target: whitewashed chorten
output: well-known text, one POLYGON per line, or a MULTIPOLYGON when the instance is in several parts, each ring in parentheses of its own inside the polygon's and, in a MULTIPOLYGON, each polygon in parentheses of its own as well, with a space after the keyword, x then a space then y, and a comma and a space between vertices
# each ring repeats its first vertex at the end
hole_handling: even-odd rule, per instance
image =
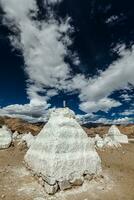
POLYGON ((60 108, 51 112, 50 118, 46 125, 43 128, 39 134, 36 138, 33 144, 31 145, 24 158, 27 165, 34 173, 41 178, 47 192, 51 194, 55 193, 59 189, 63 190, 70 188, 74 185, 80 185, 83 183, 85 175, 98 175, 101 171, 101 161, 99 156, 95 149, 93 142, 88 136, 76 120, 74 112, 68 108, 60 108))

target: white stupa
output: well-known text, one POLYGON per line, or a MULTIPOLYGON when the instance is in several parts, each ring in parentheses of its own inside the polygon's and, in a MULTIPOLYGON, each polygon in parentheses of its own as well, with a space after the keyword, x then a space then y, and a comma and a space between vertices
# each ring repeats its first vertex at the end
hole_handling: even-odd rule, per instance
POLYGON ((19 134, 17 131, 15 131, 12 136, 13 141, 15 141, 17 138, 19 134))
POLYGON ((28 148, 30 148, 30 147, 33 143, 35 139, 35 135, 34 137, 29 131, 28 135, 27 133, 23 135, 20 142, 25 142, 28 148))
POLYGON ((5 126, 4 125, 1 129, 0 127, 0 149, 5 149, 9 147, 12 141, 12 134, 10 130, 5 126))
POLYGON ((96 151, 92 140, 90 140, 85 132, 78 123, 75 118, 74 112, 67 108, 62 108, 54 110, 50 115, 50 118, 47 124, 43 128, 27 152, 24 159, 28 167, 37 175, 41 178, 44 183, 44 186, 47 192, 51 194, 55 193, 59 188, 62 190, 70 188, 73 185, 81 185, 84 180, 84 176, 89 175, 98 175, 101 171, 101 161, 96 151))
POLYGON ((117 142, 120 143, 128 143, 128 139, 127 135, 122 134, 118 128, 116 127, 118 126, 112 125, 109 130, 107 136, 111 138, 112 140, 117 142))
POLYGON ((103 148, 104 144, 104 142, 102 138, 97 134, 96 135, 94 139, 95 145, 97 148, 103 148))

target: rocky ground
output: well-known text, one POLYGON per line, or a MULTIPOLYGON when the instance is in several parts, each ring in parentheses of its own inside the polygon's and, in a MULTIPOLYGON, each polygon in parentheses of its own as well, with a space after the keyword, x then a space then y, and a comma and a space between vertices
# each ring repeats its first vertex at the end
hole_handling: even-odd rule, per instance
MULTIPOLYGON (((94 180, 90 182, 86 183, 81 187, 66 191, 57 193, 55 196, 48 196, 44 191, 44 190, 34 177, 32 177, 25 167, 23 161, 24 156, 27 150, 25 146, 19 146, 16 144, 8 149, 0 151, 0 200, 4 199, 7 200, 106 200, 134 200, 134 187, 133 189, 134 181, 134 161, 133 157, 134 153, 134 142, 127 145, 123 145, 121 149, 107 149, 104 151, 100 151, 98 152, 102 160, 102 164, 104 177, 100 180, 94 180)), ((40 131, 44 123, 32 124, 27 122, 23 120, 17 118, 13 119, 8 117, 0 117, 0 125, 7 125, 13 132, 18 130, 19 134, 31 132, 33 135, 37 135, 40 131)), ((110 126, 106 125, 99 124, 91 127, 83 127, 89 136, 94 137, 97 133, 101 136, 107 133, 110 126)), ((122 133, 126 134, 130 138, 134 138, 134 125, 119 125, 118 127, 122 133)))
POLYGON ((94 180, 89 183, 86 183, 81 187, 66 191, 57 193, 56 196, 50 196, 46 195, 43 189, 34 177, 32 177, 30 173, 26 169, 23 162, 23 158, 27 150, 24 146, 19 146, 16 144, 8 149, 0 151, 0 199, 9 200, 70 200, 129 200, 134 200, 134 158, 133 160, 134 152, 134 143, 129 143, 131 144, 124 145, 119 149, 108 149, 104 151, 100 151, 98 152, 102 160, 102 163, 104 178, 98 180, 94 180))
POLYGON ((9 129, 13 132, 17 131, 18 133, 22 134, 31 132, 33 135, 37 135, 40 131, 42 128, 44 124, 42 123, 30 123, 24 120, 17 118, 4 117, 0 117, 0 126, 4 125, 8 126, 9 129))

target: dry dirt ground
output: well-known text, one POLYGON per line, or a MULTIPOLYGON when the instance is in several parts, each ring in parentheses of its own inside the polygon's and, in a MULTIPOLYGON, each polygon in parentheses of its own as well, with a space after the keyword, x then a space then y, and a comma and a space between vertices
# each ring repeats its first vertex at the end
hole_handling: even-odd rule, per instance
POLYGON ((6 150, 1 150, 0 153, 0 200, 4 199, 5 200, 134 200, 134 143, 132 143, 127 145, 123 145, 123 147, 119 149, 108 149, 104 151, 99 151, 99 155, 101 156, 104 177, 100 180, 94 180, 89 183, 85 183, 82 187, 76 188, 63 192, 58 193, 54 196, 50 196, 46 195, 43 189, 34 177, 32 177, 25 167, 23 163, 23 158, 25 154, 26 150, 21 148, 16 145, 6 150))

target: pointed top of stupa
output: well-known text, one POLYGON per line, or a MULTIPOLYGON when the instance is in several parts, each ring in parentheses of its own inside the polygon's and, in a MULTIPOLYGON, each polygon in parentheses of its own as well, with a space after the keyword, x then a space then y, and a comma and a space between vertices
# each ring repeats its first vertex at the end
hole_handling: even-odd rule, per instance
POLYGON ((67 107, 63 107, 65 108, 60 108, 52 110, 50 113, 50 119, 53 118, 57 117, 55 118, 59 117, 57 118, 63 118, 64 121, 64 118, 62 117, 69 118, 75 118, 75 113, 67 107))
POLYGON ((127 135, 122 134, 116 125, 112 125, 109 130, 107 136, 109 137, 114 141, 121 143, 128 143, 128 139, 127 135))
POLYGON ((112 125, 109 129, 108 133, 108 137, 110 135, 120 135, 121 133, 117 126, 116 125, 112 125))

